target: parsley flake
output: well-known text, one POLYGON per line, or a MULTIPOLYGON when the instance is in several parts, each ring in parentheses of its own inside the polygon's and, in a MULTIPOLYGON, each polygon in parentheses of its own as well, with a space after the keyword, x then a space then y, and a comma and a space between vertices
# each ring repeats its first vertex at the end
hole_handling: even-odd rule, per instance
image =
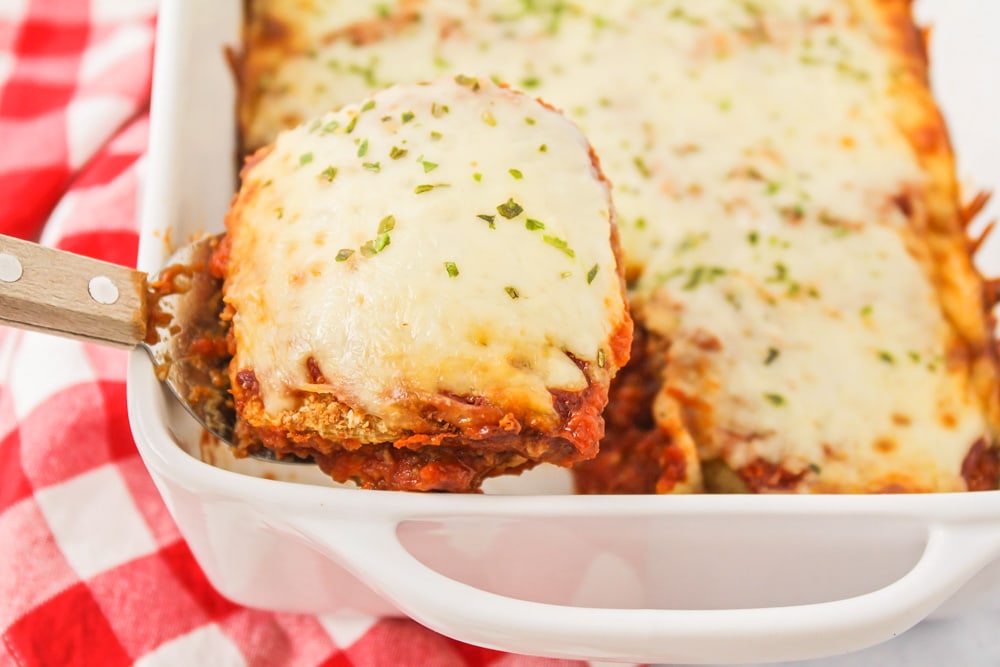
POLYGON ((587 276, 587 283, 591 284, 598 274, 599 268, 598 264, 594 264, 588 272, 586 278, 587 276))
POLYGON ((512 168, 508 170, 508 171, 512 177, 516 180, 523 179, 523 173, 517 169, 512 168))
POLYGON ((400 159, 406 156, 409 150, 393 146, 391 150, 389 155, 391 159, 396 160, 400 159))
POLYGON ((364 168, 375 173, 379 173, 381 168, 380 166, 380 162, 366 162, 362 164, 364 168))
POLYGON ((374 108, 376 104, 375 100, 369 100, 361 107, 361 111, 363 112, 368 111, 374 108))
POLYGON ((357 157, 363 157, 367 154, 369 143, 366 137, 360 144, 357 151, 357 157))
POLYGON ((520 293, 515 287, 511 286, 505 286, 505 291, 511 299, 516 299, 520 298, 520 293))
POLYGON ((571 258, 575 258, 575 253, 568 245, 566 241, 558 237, 545 235, 543 238, 544 242, 561 251, 571 258))
POLYGON ((428 173, 428 172, 432 171, 438 167, 439 164, 424 160, 420 160, 423 167, 424 173, 428 173))
POLYGON ((299 158, 299 165, 302 166, 309 164, 313 161, 314 157, 312 152, 308 152, 300 155, 299 158))
POLYGON ((430 133, 430 137, 432 141, 438 141, 442 138, 443 134, 437 131, 431 131, 430 133))
POLYGON ((448 105, 440 105, 436 103, 432 103, 431 110, 432 115, 436 118, 441 118, 450 111, 448 105))
POLYGON ((480 85, 478 79, 461 74, 454 76, 454 81, 461 86, 469 87, 474 92, 480 90, 480 85))
POLYGON ((785 405, 786 401, 785 397, 783 395, 775 393, 764 393, 763 397, 771 403, 776 406, 781 406, 785 405))
POLYGON ((781 352, 776 348, 772 347, 769 348, 766 356, 764 362, 765 365, 769 365, 773 363, 777 359, 781 352))
POLYGON ((321 172, 320 177, 325 178, 327 182, 332 182, 335 178, 337 176, 338 170, 337 168, 332 166, 328 166, 321 172))
POLYGON ((522 213, 524 209, 511 198, 508 201, 496 207, 499 214, 508 219, 513 219, 522 213))
POLYGON ((534 231, 535 230, 544 230, 546 225, 542 222, 531 218, 527 218, 525 225, 526 229, 534 231))
POLYGON ((484 122, 491 127, 496 126, 497 122, 493 114, 487 110, 482 112, 481 117, 484 122))
POLYGON ((343 262, 350 258, 354 253, 353 249, 344 248, 339 250, 339 251, 335 257, 335 261, 339 262, 343 262))
POLYGON ((495 229, 495 216, 486 214, 478 214, 477 217, 482 220, 486 221, 491 229, 495 229))
POLYGON ((401 114, 401 119, 404 124, 409 122, 413 120, 415 116, 412 111, 406 111, 401 114))
POLYGON ((476 173, 473 173, 473 179, 477 182, 481 182, 482 178, 482 174, 478 172, 474 172, 476 173))
POLYGON ((446 261, 444 264, 445 269, 449 277, 453 278, 459 276, 459 270, 456 264, 450 261, 446 261))
POLYGON ((390 214, 384 217, 380 222, 377 233, 380 235, 385 234, 394 229, 396 221, 394 216, 390 214))

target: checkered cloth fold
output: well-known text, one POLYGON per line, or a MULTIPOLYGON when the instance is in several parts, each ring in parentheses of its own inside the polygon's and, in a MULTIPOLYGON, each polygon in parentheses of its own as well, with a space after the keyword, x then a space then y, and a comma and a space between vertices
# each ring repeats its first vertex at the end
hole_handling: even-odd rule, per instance
MULTIPOLYGON (((241 607, 220 596, 209 584, 166 510, 138 456, 128 426, 125 401, 125 352, 0 327, 0 667, 233 665, 288 666, 411 665, 521 667, 581 664, 565 661, 516 656, 469 646, 443 637, 407 620, 281 614, 241 607)), ((136 204, 146 148, 156 0, 0 0, 0 232, 121 264, 134 264, 137 246, 136 204)))

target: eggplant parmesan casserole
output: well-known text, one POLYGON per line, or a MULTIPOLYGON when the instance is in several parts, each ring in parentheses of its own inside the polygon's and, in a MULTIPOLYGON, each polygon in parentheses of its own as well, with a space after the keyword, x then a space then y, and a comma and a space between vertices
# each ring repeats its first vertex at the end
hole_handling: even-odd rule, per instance
MULTIPOLYGON (((613 189, 636 332, 630 362, 612 385, 600 455, 575 466, 577 488, 583 493, 780 492, 915 492, 995 489, 998 481, 998 383, 990 285, 974 269, 965 227, 977 207, 962 208, 946 128, 930 92, 924 38, 912 21, 910 0, 624 0, 618 3, 595 0, 248 0, 243 51, 238 58, 241 141, 248 152, 267 145, 282 131, 299 126, 248 169, 260 191, 266 173, 297 168, 295 151, 312 127, 301 123, 390 86, 467 73, 536 95, 563 110, 592 143, 613 189)), ((296 359, 297 371, 274 375, 322 400, 307 415, 372 434, 345 442, 384 442, 427 422, 413 410, 368 424, 326 389, 356 348, 326 350, 338 360, 308 371, 301 342, 323 302, 316 293, 291 310, 284 340, 237 330, 236 380, 250 351, 270 345, 270 359, 296 359)), ((247 411, 247 390, 237 382, 237 398, 265 445, 286 447, 297 426, 253 416, 288 409, 259 376, 261 395, 247 411)), ((377 216, 393 213, 395 194, 374 206, 368 193, 354 205, 370 213, 331 247, 355 248, 376 236, 377 216)), ((596 261, 600 293, 617 295, 610 248, 585 257, 575 240, 574 280, 596 261)), ((403 361, 416 376, 451 362, 439 338, 403 361)), ((579 349, 572 391, 594 384, 595 350, 613 347, 592 339, 579 349)), ((473 476, 521 468, 540 457, 505 447, 473 476)), ((522 243, 489 247, 495 253, 531 251, 524 259, 506 259, 527 271, 536 259, 558 276, 560 253, 544 258, 522 243)), ((351 343, 380 351, 383 339, 359 313, 329 312, 329 322, 363 326, 373 337, 351 343)), ((289 292, 311 266, 269 264, 270 282, 289 292)), ((422 141, 419 151, 435 163, 477 161, 478 146, 456 145, 433 157, 422 141)), ((406 281, 395 271, 396 290, 453 289, 456 284, 433 274, 406 281)), ((370 401, 387 377, 368 368, 351 369, 365 377, 350 399, 370 401)), ((408 305, 386 302, 378 327, 408 321, 408 305)), ((572 321, 553 310, 545 334, 579 335, 572 321)), ((598 318, 605 336, 625 322, 616 302, 598 318)), ((385 135, 368 161, 395 166, 385 135)), ((469 384, 445 386, 457 405, 469 405, 469 384)), ((375 110, 359 119, 374 131, 383 112, 375 110)), ((499 378, 489 391, 525 388, 499 378)), ((326 166, 316 153, 310 188, 326 166)), ((371 266, 356 255, 339 269, 371 266)), ((350 293, 368 296, 364 274, 350 293)), ((356 107, 318 122, 346 121, 356 107)), ((543 297, 555 307, 574 292, 543 297)), ((564 449, 561 462, 590 458, 564 449)), ((464 293, 463 313, 481 297, 464 293)), ((411 452, 413 448, 381 446, 381 452, 411 452)), ((455 349, 465 365, 482 362, 455 349)), ((441 182, 440 172, 425 175, 429 186, 441 182)), ((627 356, 615 349, 610 369, 627 356)), ((426 265, 439 269, 447 252, 426 265)), ((559 422, 556 409, 544 430, 559 422)), ((539 133, 537 144, 556 142, 539 133)))

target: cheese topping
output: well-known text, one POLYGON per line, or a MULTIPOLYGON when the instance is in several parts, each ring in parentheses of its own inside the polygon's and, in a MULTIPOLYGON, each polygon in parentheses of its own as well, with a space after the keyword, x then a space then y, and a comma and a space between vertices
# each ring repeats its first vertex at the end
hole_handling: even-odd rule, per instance
POLYGON ((961 464, 972 443, 991 432, 961 356, 953 322, 947 320, 925 240, 916 235, 955 211, 928 210, 942 179, 950 179, 946 143, 916 74, 900 54, 901 42, 870 0, 817 0, 807 3, 720 0, 607 2, 595 0, 454 1, 342 3, 314 1, 305 13, 300 2, 267 2, 268 12, 301 40, 293 54, 263 43, 255 57, 246 129, 250 143, 267 142, 288 118, 304 118, 390 83, 419 80, 460 69, 506 81, 563 108, 591 139, 614 188, 627 263, 645 326, 672 341, 665 391, 685 402, 702 458, 721 458, 736 469, 760 457, 806 474, 815 489, 866 491, 890 488, 894 479, 909 489, 962 489, 961 464), (922 137, 925 155, 914 141, 914 125, 928 118, 922 137))
POLYGON ((471 398, 484 396, 543 417, 553 415, 552 389, 582 392, 589 384, 579 364, 591 365, 594 377, 609 377, 608 338, 627 316, 611 238, 613 219, 608 186, 592 161, 587 140, 565 117, 522 94, 499 88, 489 81, 460 76, 433 84, 395 87, 283 134, 270 151, 244 174, 244 186, 229 219, 232 246, 225 300, 235 307, 236 367, 254 370, 266 411, 273 413, 295 407, 294 391, 323 391, 392 425, 402 399, 443 393, 471 398), (325 383, 309 376, 308 359, 319 369, 325 383))

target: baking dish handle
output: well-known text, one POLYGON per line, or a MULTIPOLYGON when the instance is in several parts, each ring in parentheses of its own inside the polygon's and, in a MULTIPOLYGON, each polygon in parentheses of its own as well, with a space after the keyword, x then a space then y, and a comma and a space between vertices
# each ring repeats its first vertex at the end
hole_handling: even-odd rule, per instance
POLYGON ((492 593, 449 578, 416 559, 398 539, 398 523, 317 517, 298 517, 292 520, 301 533, 410 617, 432 629, 468 643, 520 653, 556 657, 623 660, 651 663, 738 663, 809 659, 857 650, 890 639, 922 620, 1000 553, 1000 530, 982 523, 937 523, 929 525, 926 546, 917 564, 897 580, 880 589, 859 596, 828 602, 781 607, 703 610, 588 608, 526 601, 492 593))

